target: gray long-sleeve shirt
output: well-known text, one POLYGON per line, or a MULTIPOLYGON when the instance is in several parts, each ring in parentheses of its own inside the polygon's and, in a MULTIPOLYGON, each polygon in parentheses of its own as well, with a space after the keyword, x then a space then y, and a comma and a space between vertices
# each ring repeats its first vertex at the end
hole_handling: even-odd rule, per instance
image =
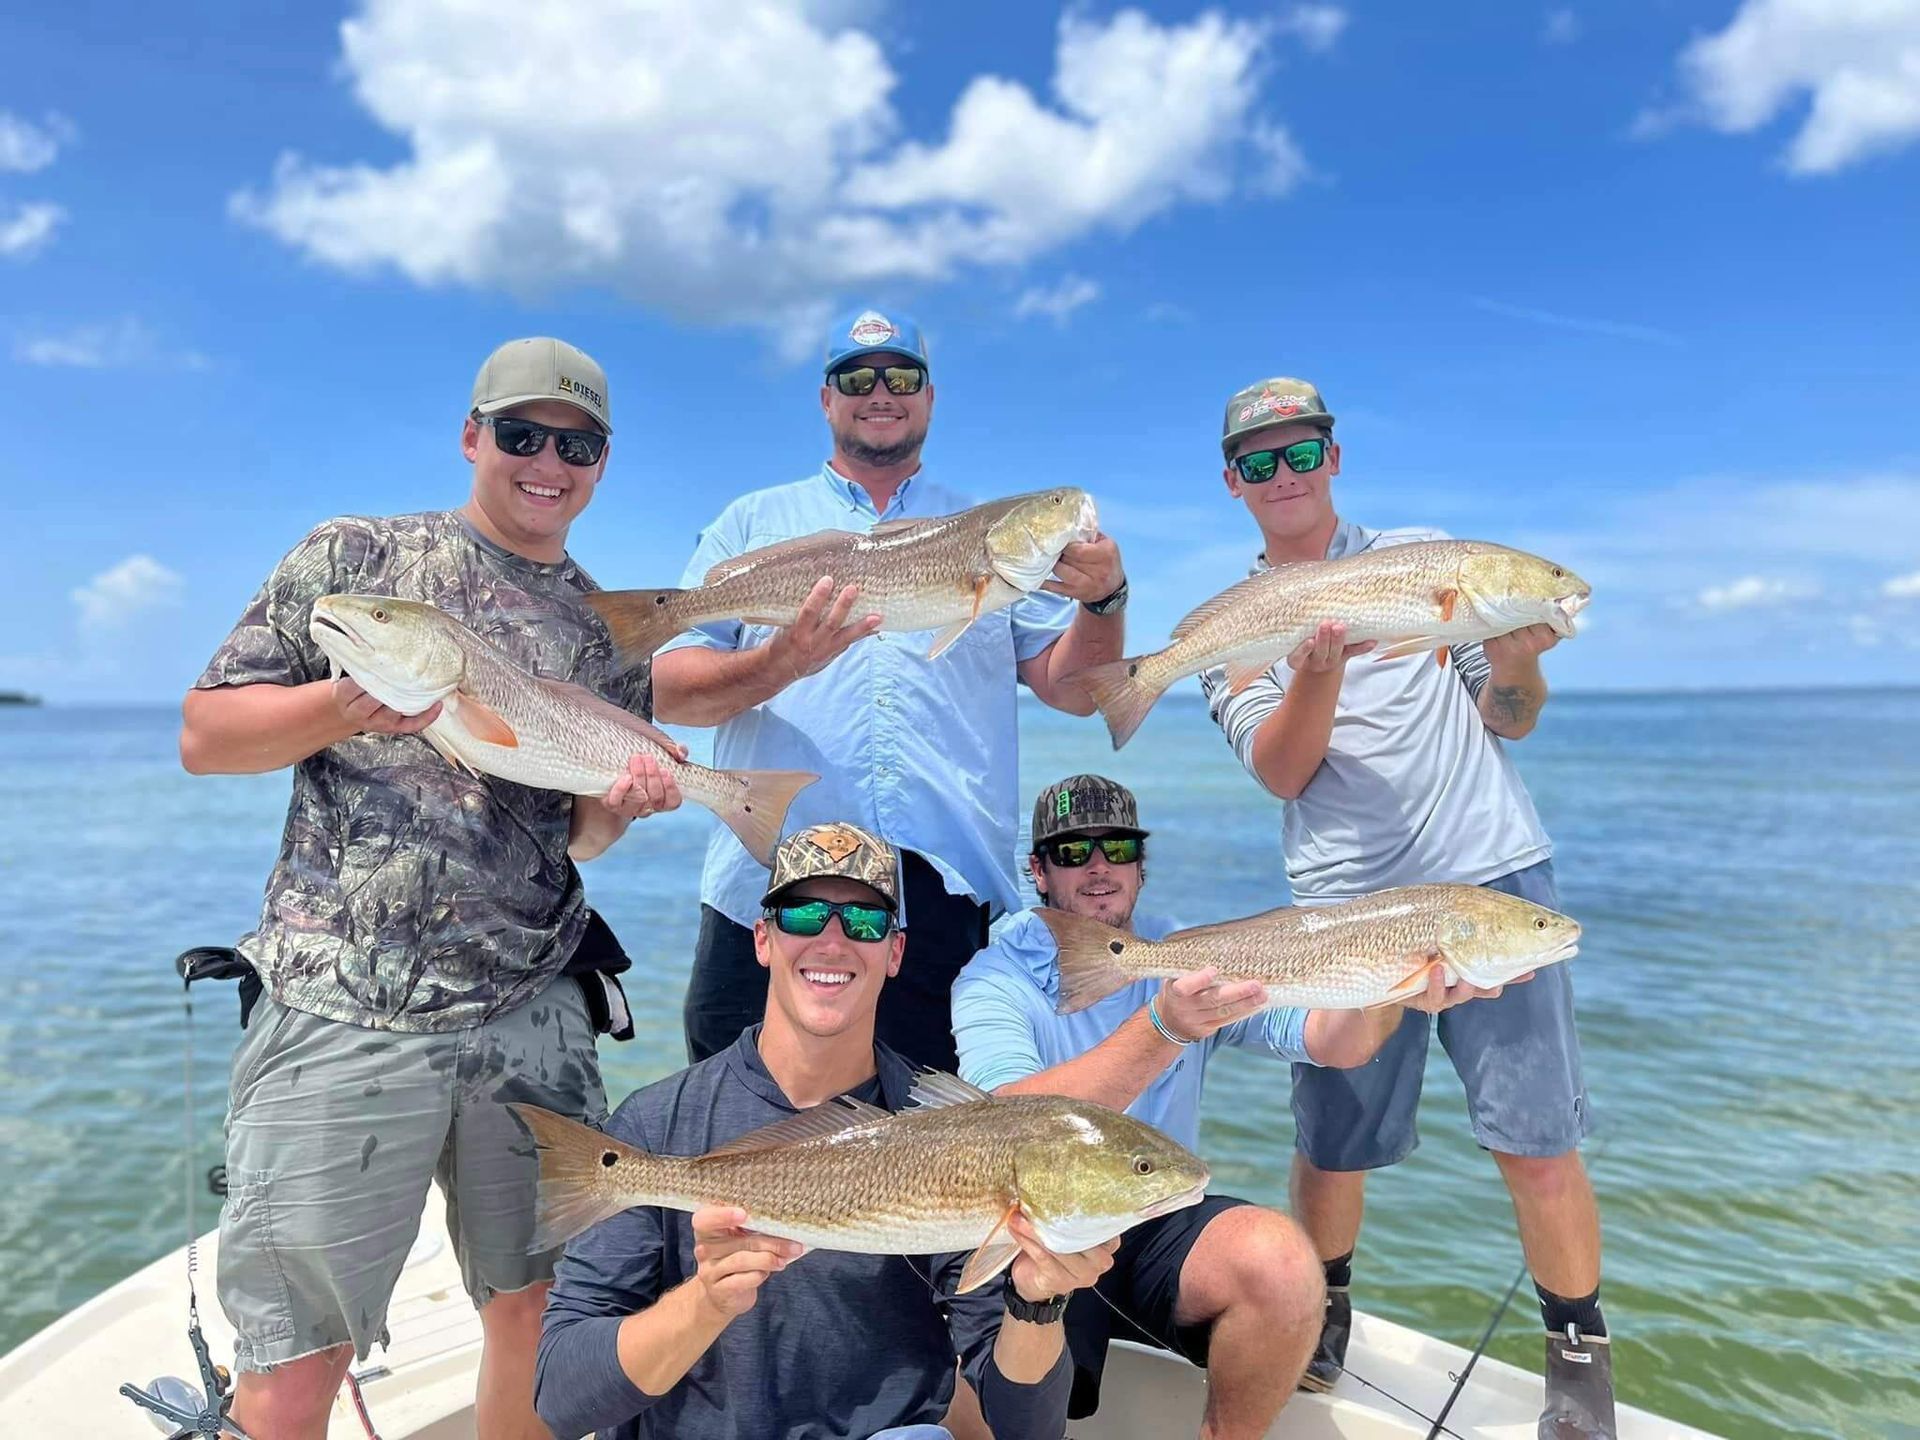
MULTIPOLYGON (((941 1421, 951 1401, 957 1355, 999 1440, 1057 1440, 1064 1430, 1071 1371, 1065 1353, 1046 1378, 1030 1387, 1006 1380, 991 1358, 1005 1306, 997 1284, 963 1297, 952 1294, 966 1256, 898 1257, 815 1251, 765 1283, 757 1306, 735 1319, 681 1381, 660 1397, 634 1386, 616 1357, 619 1324, 696 1273, 689 1214, 644 1206, 618 1214, 574 1240, 557 1270, 540 1340, 535 1396, 539 1415, 561 1440, 594 1431, 604 1440, 764 1440, 768 1437, 863 1439, 887 1427, 941 1421)), ((635 1093, 609 1118, 605 1133, 652 1152, 697 1155, 796 1113, 760 1059, 756 1026, 728 1050, 635 1093)), ((905 1106, 913 1078, 908 1063, 883 1045, 875 1044, 878 1076, 850 1094, 893 1112, 905 1106)))

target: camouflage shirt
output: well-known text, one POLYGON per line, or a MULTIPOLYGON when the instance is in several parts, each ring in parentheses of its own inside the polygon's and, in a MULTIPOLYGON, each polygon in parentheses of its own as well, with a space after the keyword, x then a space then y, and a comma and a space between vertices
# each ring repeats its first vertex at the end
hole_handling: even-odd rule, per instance
MULTIPOLYGON (((476 1025, 532 999, 563 968, 584 930, 587 914, 580 877, 567 854, 572 796, 459 772, 419 737, 362 734, 330 746, 296 765, 285 831, 257 928, 238 944, 276 1000, 291 1008, 375 1029, 426 1033, 476 1025)), ((256 684, 296 685, 329 678, 329 661, 307 633, 312 602, 327 593, 371 593, 429 602, 451 613, 534 674, 573 681, 644 717, 651 714, 650 666, 615 675, 609 636, 578 596, 598 587, 573 560, 539 564, 485 540, 455 512, 384 518, 342 517, 319 526, 282 560, 199 678, 195 688, 256 684)))

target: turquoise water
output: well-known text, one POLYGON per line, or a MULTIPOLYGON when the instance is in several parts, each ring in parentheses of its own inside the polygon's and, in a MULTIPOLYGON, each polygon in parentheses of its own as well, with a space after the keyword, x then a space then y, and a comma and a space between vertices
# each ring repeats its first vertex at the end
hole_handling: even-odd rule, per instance
MULTIPOLYGON (((1920 1144, 1920 1038, 1912 987, 1920 972, 1920 691, 1558 698, 1518 757, 1557 845, 1562 897, 1588 932, 1574 970, 1599 1134, 1590 1153, 1607 1231, 1606 1298, 1626 1398, 1727 1435, 1868 1436, 1920 1427, 1920 1144)), ((171 957, 194 943, 226 943, 249 925, 278 838, 286 776, 194 780, 177 769, 169 709, 0 709, 0 1144, 10 1183, 0 1222, 0 1350, 183 1240, 183 1018, 171 957)), ((1276 809, 1240 770, 1196 703, 1169 700, 1117 757, 1097 726, 1034 709, 1025 716, 1024 790, 1078 769, 1101 769, 1135 787, 1155 836, 1148 900, 1191 921, 1230 917, 1281 902, 1276 809)), ((1492 1165, 1468 1139, 1457 1085, 1435 1046, 1419 1153, 1373 1182, 1355 1285, 1358 1304, 1470 1346, 1519 1263, 1512 1217, 1492 1165)), ((590 891, 638 962, 629 984, 639 1037, 605 1052, 615 1096, 680 1064, 679 1014, 707 816, 695 810, 649 823, 587 871, 590 891)), ((1221 1190, 1282 1202, 1290 1140, 1285 1068, 1230 1053, 1213 1070, 1204 1139, 1221 1190)), ((232 992, 212 987, 195 1005, 195 1171, 216 1164, 226 1058, 236 1037, 232 992)), ((1516 1304, 1491 1348, 1503 1358, 1537 1369, 1540 1348, 1533 1308, 1516 1304)), ((214 1203, 202 1194, 195 1220, 211 1226, 214 1203)))

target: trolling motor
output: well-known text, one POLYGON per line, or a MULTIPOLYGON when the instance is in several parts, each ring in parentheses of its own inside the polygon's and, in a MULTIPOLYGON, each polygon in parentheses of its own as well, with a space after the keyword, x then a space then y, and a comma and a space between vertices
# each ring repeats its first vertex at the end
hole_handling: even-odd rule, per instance
MULTIPOLYGON (((200 1389, 174 1375, 159 1376, 143 1389, 130 1383, 120 1385, 118 1392, 145 1410, 158 1427, 171 1427, 166 1440, 251 1440, 247 1433, 227 1418, 234 1398, 229 1373, 213 1362, 199 1319, 192 1278, 197 1264, 192 1217, 192 1168, 189 1164, 186 1201, 188 1238, 189 1340, 200 1373, 200 1389)), ((178 956, 174 966, 182 978, 187 1030, 187 1064, 186 1100, 188 1155, 192 1153, 191 1059, 192 1049, 192 1010, 189 986, 198 979, 241 980, 243 1026, 261 985, 256 973, 234 950, 223 947, 197 947, 178 956)), ((210 1173, 209 1182, 218 1194, 225 1190, 210 1173)))

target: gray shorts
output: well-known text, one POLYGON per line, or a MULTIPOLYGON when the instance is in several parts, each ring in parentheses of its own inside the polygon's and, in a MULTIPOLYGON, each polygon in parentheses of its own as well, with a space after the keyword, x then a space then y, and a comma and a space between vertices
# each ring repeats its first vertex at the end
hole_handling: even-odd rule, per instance
POLYGON ((560 1251, 529 1254, 538 1170, 531 1139, 503 1104, 524 1100, 597 1125, 607 1112, 591 1026, 579 984, 563 976, 529 1003, 482 1025, 433 1035, 369 1030, 261 1000, 233 1061, 227 1129, 227 1199, 221 1218, 217 1284, 221 1304, 238 1335, 236 1368, 255 1372, 349 1342, 361 1360, 384 1335, 387 1308, 435 1179, 446 1197, 448 1227, 474 1304, 551 1279, 560 1251))
MULTIPOLYGON (((1431 1032, 1435 1030, 1465 1088, 1473 1134, 1481 1146, 1500 1153, 1533 1157, 1555 1156, 1574 1150, 1592 1129, 1589 1103, 1582 1076, 1569 963, 1544 967, 1530 982, 1506 988, 1498 999, 1472 1001, 1433 1017, 1411 1010, 1373 1060, 1351 1070, 1295 1064, 1292 1097, 1297 1149, 1317 1168, 1334 1171, 1366 1170, 1396 1164, 1418 1147, 1416 1117, 1431 1032)), ((1486 883, 1488 887, 1558 909, 1551 861, 1544 861, 1486 883)))

